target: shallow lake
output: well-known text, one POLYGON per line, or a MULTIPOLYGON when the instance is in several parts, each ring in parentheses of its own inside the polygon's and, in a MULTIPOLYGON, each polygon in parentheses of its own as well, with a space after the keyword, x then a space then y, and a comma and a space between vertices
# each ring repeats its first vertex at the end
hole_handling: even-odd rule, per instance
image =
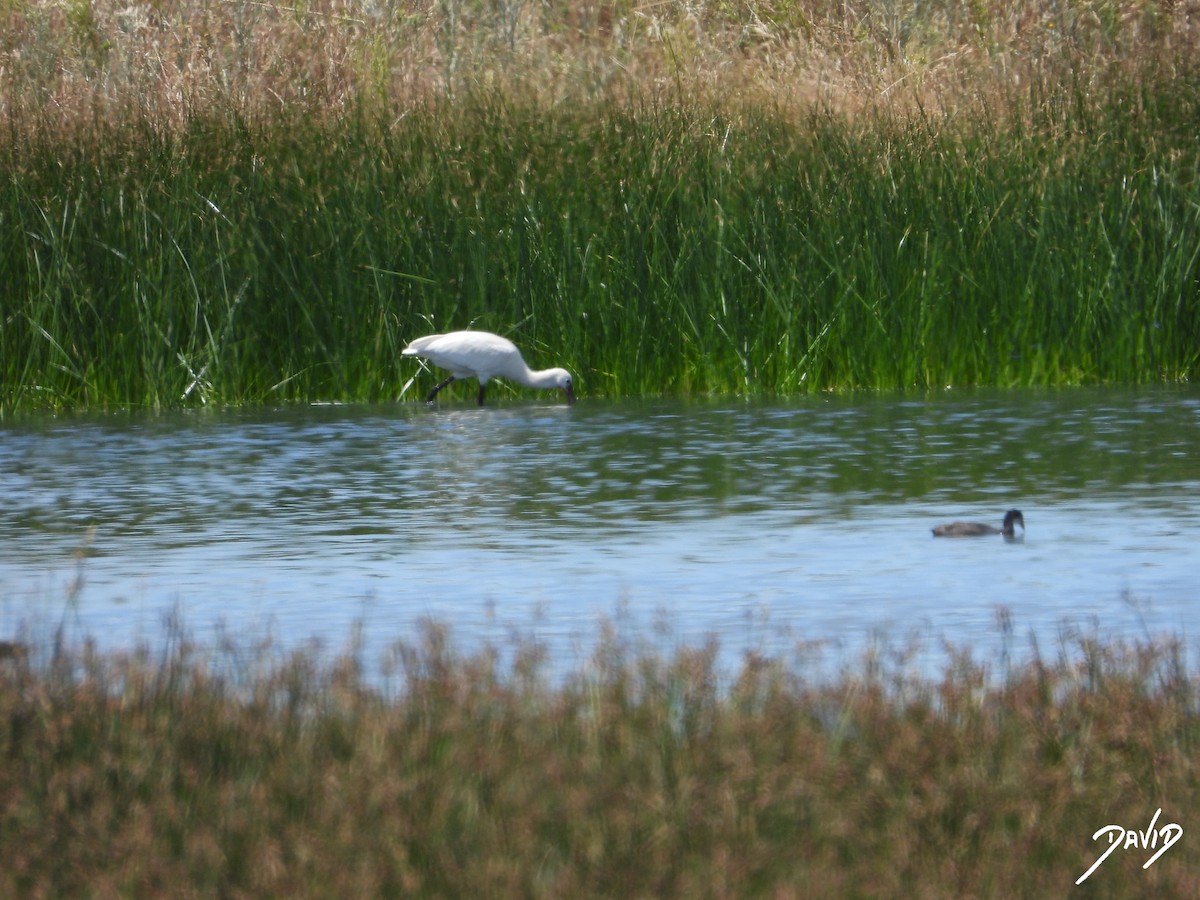
POLYGON ((1136 638, 1172 634, 1193 645, 1200 588, 1200 391, 1192 389, 1107 389, 802 398, 785 402, 503 402, 481 410, 452 398, 438 407, 404 404, 35 418, 0 425, 0 637, 45 635, 61 624, 69 635, 113 649, 163 641, 166 621, 176 611, 193 639, 269 637, 279 648, 310 644, 344 650, 357 630, 368 665, 397 640, 413 641, 426 616, 446 624, 462 644, 509 644, 514 633, 543 641, 557 666, 577 667, 607 620, 624 636, 664 650, 716 636, 730 662, 748 648, 778 656, 817 649, 825 664, 854 656, 881 634, 901 643, 916 635, 936 654, 942 640, 992 655, 1005 639, 997 611, 1008 610, 1013 644, 1052 653, 1071 632, 1136 638), (1023 540, 932 538, 931 526, 963 517, 997 524, 1010 506, 1023 510, 1028 528, 1023 540))

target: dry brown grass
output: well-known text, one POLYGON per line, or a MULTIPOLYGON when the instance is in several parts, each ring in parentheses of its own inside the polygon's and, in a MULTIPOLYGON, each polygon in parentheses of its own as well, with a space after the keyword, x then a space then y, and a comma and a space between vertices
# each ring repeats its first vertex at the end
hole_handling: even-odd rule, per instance
POLYGON ((1200 49, 1200 8, 1194 0, 1087 0, 1070 3, 999 0, 876 3, 863 0, 786 2, 568 2, 520 0, 409 2, 322 0, 290 4, 247 0, 159 0, 147 3, 76 0, 5 0, 0 6, 0 119, 11 132, 36 123, 50 129, 132 117, 166 127, 197 115, 275 117, 301 110, 341 114, 365 104, 381 106, 399 117, 415 106, 482 90, 515 91, 549 105, 593 96, 717 98, 730 104, 765 103, 777 108, 824 106, 850 113, 867 108, 978 105, 1042 83, 1074 78, 1082 91, 1114 68, 1169 67, 1200 49))
POLYGON ((324 666, 307 653, 274 662, 270 649, 208 656, 177 642, 162 660, 81 653, 0 666, 0 893, 6 896, 776 896, 1033 897, 1065 894, 1102 848, 1090 836, 1107 823, 1144 830, 1157 808, 1186 831, 1182 842, 1145 871, 1143 851, 1119 850, 1091 876, 1089 890, 1099 896, 1195 897, 1200 884, 1200 859, 1188 846, 1200 797, 1197 684, 1176 644, 1109 645, 1081 639, 1054 660, 998 669, 961 654, 940 678, 914 675, 904 662, 869 661, 832 682, 812 682, 777 662, 750 658, 732 680, 716 668, 714 646, 682 651, 668 661, 603 640, 592 661, 562 683, 547 677, 538 647, 457 654, 442 629, 431 627, 419 644, 398 646, 389 688, 366 682, 353 657, 324 666))

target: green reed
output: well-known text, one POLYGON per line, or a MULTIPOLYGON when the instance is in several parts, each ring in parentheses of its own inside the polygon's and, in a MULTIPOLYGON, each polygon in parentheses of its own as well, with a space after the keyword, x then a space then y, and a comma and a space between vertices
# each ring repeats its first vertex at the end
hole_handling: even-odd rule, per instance
POLYGON ((4 649, 0 667, 0 888, 5 896, 717 896, 1042 896, 1067 892, 1107 845, 1091 836, 1106 824, 1146 830, 1157 808, 1186 832, 1149 870, 1141 867, 1151 853, 1122 847, 1089 877, 1087 890, 1100 896, 1195 897, 1200 865, 1189 843, 1197 803, 1197 684, 1178 643, 1107 644, 1085 637, 1065 638, 1057 655, 987 661, 957 653, 941 674, 920 675, 907 648, 882 645, 835 677, 807 677, 804 664, 748 656, 736 672, 722 671, 713 644, 661 657, 603 633, 592 656, 574 672, 552 677, 535 641, 463 654, 440 627, 430 626, 419 640, 396 644, 376 677, 353 650, 337 658, 248 643, 205 649, 172 632, 159 653, 107 654, 62 644, 4 649))
POLYGON ((1195 377, 1200 351, 1200 152, 1194 139, 1199 75, 1193 70, 1168 81, 1128 76, 1082 99, 1066 88, 1011 97, 995 112, 839 115, 664 98, 604 99, 558 108, 491 91, 416 106, 394 121, 366 102, 337 117, 305 111, 254 120, 203 114, 176 132, 143 119, 96 123, 85 132, 15 138, 2 151, 0 262, 7 294, 0 329, 0 406, 5 408, 392 399, 416 368, 398 360, 404 343, 425 332, 476 326, 511 336, 535 366, 562 364, 574 370, 584 395, 685 394, 780 394, 836 389, 1173 381, 1195 377))

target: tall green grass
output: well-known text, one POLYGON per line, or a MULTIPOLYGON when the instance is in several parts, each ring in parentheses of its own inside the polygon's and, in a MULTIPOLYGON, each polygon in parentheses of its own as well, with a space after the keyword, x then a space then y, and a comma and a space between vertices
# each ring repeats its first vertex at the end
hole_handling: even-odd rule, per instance
POLYGON ((1178 381, 1195 378, 1200 360, 1200 148, 1195 139, 1200 69, 1120 67, 1086 78, 1063 67, 971 106, 878 107, 849 114, 826 103, 796 105, 762 93, 744 99, 689 93, 690 81, 548 102, 534 91, 472 86, 398 106, 369 93, 265 113, 242 102, 209 101, 177 122, 161 122, 155 108, 109 110, 60 129, 18 103, 8 107, 9 138, 0 142, 0 274, 6 287, 0 329, 0 409, 392 399, 415 369, 398 361, 404 343, 429 330, 481 327, 513 337, 534 365, 566 365, 585 395, 686 394, 782 394, 833 389, 1178 381))
POLYGON ((430 627, 422 639, 394 647, 385 681, 370 678, 353 652, 331 662, 307 651, 284 657, 268 644, 203 651, 176 633, 160 653, 109 654, 51 646, 0 658, 0 891, 6 896, 720 896, 1027 897, 1065 894, 1108 844, 1091 836, 1111 823, 1134 831, 1176 822, 1185 835, 1147 870, 1150 853, 1122 846, 1090 876, 1085 888, 1097 897, 1194 897, 1200 882, 1200 858, 1192 849, 1200 736, 1195 681, 1179 645, 1066 639, 1057 656, 987 661, 959 653, 940 675, 916 675, 903 651, 874 653, 830 680, 807 678, 802 667, 750 656, 738 672, 722 672, 712 645, 661 658, 603 636, 592 658, 566 677, 551 678, 536 643, 463 654, 441 628, 430 627))

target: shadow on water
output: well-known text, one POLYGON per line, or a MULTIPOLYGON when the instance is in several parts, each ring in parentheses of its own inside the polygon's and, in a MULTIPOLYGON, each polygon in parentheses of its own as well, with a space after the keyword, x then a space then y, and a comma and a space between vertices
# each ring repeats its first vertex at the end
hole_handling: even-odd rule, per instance
POLYGON ((949 392, 930 398, 870 395, 753 403, 665 401, 502 404, 487 408, 411 404, 34 419, 8 424, 0 434, 0 587, 0 629, 9 632, 55 616, 80 570, 73 554, 91 533, 75 612, 80 626, 107 645, 154 639, 176 606, 193 629, 267 629, 286 642, 321 637, 335 646, 361 624, 371 652, 408 635, 424 616, 440 619, 466 640, 493 640, 519 629, 575 654, 606 615, 651 640, 697 643, 715 633, 727 652, 784 652, 816 641, 838 654, 859 649, 882 629, 970 645, 998 642, 997 608, 1044 641, 1072 622, 1140 637, 1146 629, 1182 634, 1196 596, 1197 491, 1200 395, 1193 389, 949 392), (931 526, 960 517, 994 522, 1012 505, 1024 509, 1029 529, 1025 541, 934 541, 931 526))

